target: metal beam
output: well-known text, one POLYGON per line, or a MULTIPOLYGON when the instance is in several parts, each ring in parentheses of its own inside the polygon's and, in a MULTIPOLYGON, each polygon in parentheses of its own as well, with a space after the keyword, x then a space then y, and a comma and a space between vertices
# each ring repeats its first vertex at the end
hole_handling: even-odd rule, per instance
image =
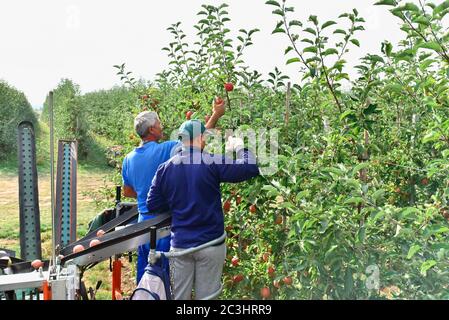
POLYGON ((40 220, 40 216, 38 196, 38 182, 36 162, 36 155, 34 125, 28 121, 24 121, 18 124, 18 148, 19 170, 19 197, 20 219, 20 236, 21 256, 23 260, 28 260, 41 259, 42 252, 41 247, 40 220))
POLYGON ((77 181, 77 145, 76 141, 68 140, 58 140, 58 157, 56 181, 55 210, 56 241, 55 245, 61 248, 66 246, 71 243, 76 241, 76 209, 77 189, 76 185, 77 181))

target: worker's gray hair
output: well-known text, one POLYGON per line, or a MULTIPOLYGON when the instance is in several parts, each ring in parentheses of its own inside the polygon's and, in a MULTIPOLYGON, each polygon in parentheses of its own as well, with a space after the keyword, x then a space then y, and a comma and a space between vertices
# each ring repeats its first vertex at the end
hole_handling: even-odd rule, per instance
POLYGON ((157 113, 153 111, 145 111, 140 113, 136 116, 136 117, 134 121, 134 128, 137 134, 142 138, 146 137, 148 134, 148 130, 155 125, 157 121, 160 121, 157 113))

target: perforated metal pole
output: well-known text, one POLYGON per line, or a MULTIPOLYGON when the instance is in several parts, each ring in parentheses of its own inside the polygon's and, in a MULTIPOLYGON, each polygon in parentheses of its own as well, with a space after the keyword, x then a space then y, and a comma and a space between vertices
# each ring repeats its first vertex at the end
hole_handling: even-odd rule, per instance
POLYGON ((55 216, 55 211, 54 180, 54 121, 53 98, 53 91, 49 91, 49 115, 50 137, 50 162, 51 196, 51 208, 52 230, 52 265, 55 266, 56 264, 55 246, 56 242, 56 236, 55 216))

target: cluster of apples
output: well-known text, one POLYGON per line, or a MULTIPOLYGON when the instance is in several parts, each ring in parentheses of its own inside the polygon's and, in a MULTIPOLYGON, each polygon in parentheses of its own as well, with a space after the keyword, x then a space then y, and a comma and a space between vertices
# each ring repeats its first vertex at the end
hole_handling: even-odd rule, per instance
MULTIPOLYGON (((73 247, 73 253, 77 253, 82 251, 85 250, 84 246, 80 244, 79 244, 73 247)), ((101 243, 102 242, 98 239, 92 239, 89 244, 89 247, 92 247, 97 245, 101 243)), ((101 229, 97 231, 96 235, 98 238, 103 236, 105 233, 106 232, 101 229)))

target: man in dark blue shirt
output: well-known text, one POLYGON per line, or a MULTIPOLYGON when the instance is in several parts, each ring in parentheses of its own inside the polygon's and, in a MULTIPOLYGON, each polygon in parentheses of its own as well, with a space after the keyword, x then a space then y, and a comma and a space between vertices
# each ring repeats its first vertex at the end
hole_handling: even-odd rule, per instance
MULTIPOLYGON (((146 198, 155 173, 159 165, 167 160, 172 156, 172 152, 179 143, 179 141, 170 141, 159 143, 163 136, 163 128, 156 112, 151 112, 147 111, 141 113, 135 118, 134 123, 135 130, 142 140, 141 145, 128 154, 123 161, 122 170, 122 175, 124 187, 124 196, 129 197, 137 198, 139 215, 138 222, 144 221, 155 217, 147 210, 146 203, 146 198)), ((138 284, 148 263, 149 244, 138 247, 137 272, 137 282, 138 284)), ((213 113, 206 125, 208 129, 214 128, 218 120, 225 113, 225 106, 224 102, 215 100, 213 106, 213 113)), ((168 251, 170 247, 170 236, 157 241, 157 250, 162 251, 168 251)))
MULTIPOLYGON (((220 183, 225 182, 237 183, 250 179, 259 175, 259 170, 254 155, 248 150, 243 148, 243 140, 231 137, 230 141, 236 145, 237 160, 234 160, 221 155, 213 155, 203 151, 205 144, 204 135, 206 128, 200 121, 192 120, 184 123, 180 129, 183 144, 182 151, 160 166, 152 182, 146 203, 148 210, 154 213, 160 213, 168 211, 172 212, 171 241, 171 250, 179 251, 200 246, 221 237, 224 233, 224 219, 221 200, 220 183)), ((172 259, 173 266, 172 275, 174 283, 173 293, 175 299, 190 299, 193 285, 195 289, 195 299, 201 299, 215 297, 221 290, 221 277, 226 251, 225 242, 219 245, 207 247, 196 252, 172 259)))

